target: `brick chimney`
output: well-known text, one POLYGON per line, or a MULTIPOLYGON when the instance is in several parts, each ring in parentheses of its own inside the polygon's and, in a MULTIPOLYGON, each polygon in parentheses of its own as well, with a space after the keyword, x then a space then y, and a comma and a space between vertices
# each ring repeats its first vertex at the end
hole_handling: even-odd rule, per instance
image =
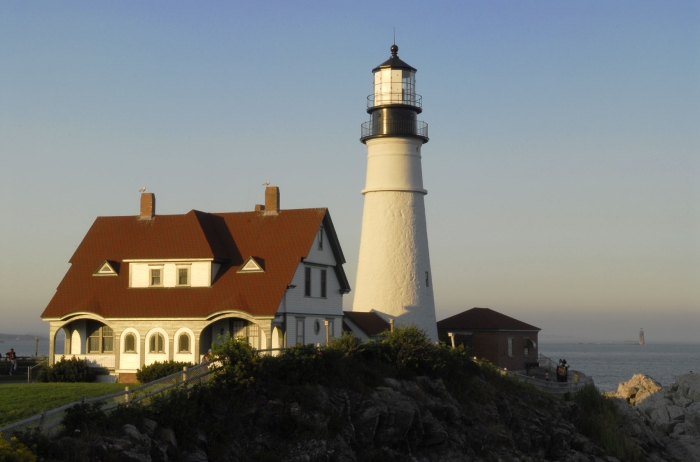
POLYGON ((265 198, 264 213, 267 215, 278 215, 280 208, 280 196, 279 187, 273 186, 267 186, 265 192, 265 198))
POLYGON ((140 213, 139 220, 151 220, 155 218, 155 212, 156 208, 155 195, 154 193, 145 193, 145 192, 141 194, 140 205, 140 213))

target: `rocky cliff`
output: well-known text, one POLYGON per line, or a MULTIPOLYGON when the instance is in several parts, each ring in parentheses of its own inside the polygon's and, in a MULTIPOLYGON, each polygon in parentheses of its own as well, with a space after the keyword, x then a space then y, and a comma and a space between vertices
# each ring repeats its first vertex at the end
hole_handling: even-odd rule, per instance
MULTIPOLYGON (((573 401, 560 401, 535 392, 525 393, 499 391, 485 404, 458 402, 439 379, 416 377, 410 380, 385 379, 385 383, 366 394, 347 389, 316 386, 307 392, 306 404, 273 399, 259 391, 250 391, 233 407, 223 401, 217 409, 210 409, 209 422, 202 422, 186 442, 178 441, 171 422, 142 418, 121 427, 118 435, 97 435, 93 438, 62 438, 61 445, 72 449, 62 454, 78 454, 77 460, 114 460, 137 461, 278 460, 291 462, 332 461, 597 461, 612 462, 618 460, 605 454, 600 447, 577 431, 579 408, 573 401)), ((645 459, 654 461, 673 460, 662 453, 664 446, 651 435, 646 435, 654 444, 646 444, 644 451, 645 459)))
POLYGON ((642 447, 663 448, 663 452, 678 460, 685 461, 700 461, 700 374, 690 373, 677 377, 671 386, 663 387, 652 378, 642 374, 634 375, 630 381, 619 384, 617 391, 608 395, 617 399, 618 405, 625 418, 625 431, 636 439, 642 447))

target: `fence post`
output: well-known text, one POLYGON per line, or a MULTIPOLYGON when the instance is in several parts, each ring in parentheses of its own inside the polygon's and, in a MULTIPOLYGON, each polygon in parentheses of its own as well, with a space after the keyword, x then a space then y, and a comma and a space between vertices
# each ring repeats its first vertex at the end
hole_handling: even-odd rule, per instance
POLYGON ((182 379, 185 389, 187 386, 187 366, 183 366, 182 379))
POLYGON ((125 402, 127 407, 129 406, 130 402, 130 391, 129 386, 126 386, 125 389, 126 394, 125 395, 125 402))
POLYGON ((46 416, 46 409, 42 409, 41 411, 41 415, 38 428, 39 432, 42 432, 45 424, 46 416))

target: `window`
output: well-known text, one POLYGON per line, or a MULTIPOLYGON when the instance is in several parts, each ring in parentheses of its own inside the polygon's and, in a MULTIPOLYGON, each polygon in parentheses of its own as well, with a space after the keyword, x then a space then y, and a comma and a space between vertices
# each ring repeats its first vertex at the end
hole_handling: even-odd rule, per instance
POLYGON ((327 270, 323 269, 325 270, 321 270, 321 298, 325 298, 327 294, 327 270))
POLYGON ((319 320, 316 320, 314 323, 314 332, 317 336, 319 334, 320 330, 320 324, 319 320))
POLYGON ((306 269, 305 267, 305 296, 310 297, 311 295, 311 268, 307 267, 306 269))
POLYGON ((328 337, 331 338, 333 337, 333 328, 334 324, 333 319, 329 319, 325 320, 328 322, 327 333, 328 331, 328 337))
POLYGON ((189 353, 190 351, 190 338, 188 334, 183 333, 179 336, 178 341, 178 351, 181 353, 189 353))
POLYGON ((130 333, 126 335, 124 346, 125 344, 124 351, 126 353, 134 353, 136 352, 135 347, 135 335, 130 333))
POLYGON ((164 353, 164 339, 161 333, 155 333, 150 337, 149 346, 149 353, 164 353))
POLYGON ((247 339, 249 344, 255 348, 259 348, 259 326, 253 323, 249 323, 247 327, 248 333, 247 339))
POLYGON ((299 344, 303 344, 305 343, 304 338, 304 319, 299 317, 296 321, 296 343, 299 344))
POLYGON ((317 237, 318 247, 319 250, 323 250, 324 238, 324 232, 323 227, 320 227, 318 231, 317 237))
POLYGON ((113 340, 114 336, 112 328, 109 327, 96 322, 88 322, 87 327, 89 334, 87 342, 87 353, 96 353, 113 352, 113 340))
POLYGON ((234 338, 247 337, 246 333, 247 321, 239 319, 234 319, 232 322, 232 337, 234 338))
POLYGON ((513 357, 513 338, 509 338, 507 339, 508 351, 508 355, 509 357, 513 357))
POLYGON ((430 287, 429 274, 430 273, 426 271, 425 273, 426 277, 426 287, 430 287))
POLYGON ((177 285, 180 286, 189 286, 190 284, 190 274, 189 267, 178 267, 177 270, 177 285))
POLYGON ((102 330, 102 352, 113 352, 113 340, 114 336, 112 328, 103 325, 102 330))
POLYGON ((162 286, 162 268, 150 268, 150 286, 162 286))

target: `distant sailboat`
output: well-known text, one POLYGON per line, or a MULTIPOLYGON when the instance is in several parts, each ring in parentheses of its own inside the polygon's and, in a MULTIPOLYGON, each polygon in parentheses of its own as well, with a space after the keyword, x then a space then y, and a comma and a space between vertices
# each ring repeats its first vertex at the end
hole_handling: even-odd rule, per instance
POLYGON ((640 327, 639 338, 639 345, 643 345, 645 344, 644 333, 643 329, 641 328, 640 327))

